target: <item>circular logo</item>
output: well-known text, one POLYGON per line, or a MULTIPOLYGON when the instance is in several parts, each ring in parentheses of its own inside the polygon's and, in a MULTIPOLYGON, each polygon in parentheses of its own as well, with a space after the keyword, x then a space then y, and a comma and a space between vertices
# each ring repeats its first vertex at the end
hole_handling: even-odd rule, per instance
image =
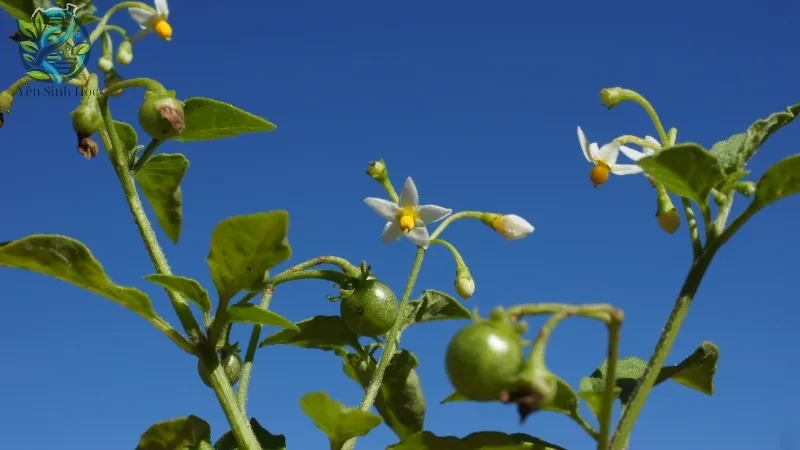
POLYGON ((68 81, 76 77, 82 72, 91 50, 88 33, 83 25, 75 16, 77 9, 76 5, 68 4, 66 8, 51 8, 44 10, 40 8, 35 11, 30 21, 18 21, 19 50, 22 61, 27 71, 27 75, 36 80, 53 83, 60 83, 68 81))

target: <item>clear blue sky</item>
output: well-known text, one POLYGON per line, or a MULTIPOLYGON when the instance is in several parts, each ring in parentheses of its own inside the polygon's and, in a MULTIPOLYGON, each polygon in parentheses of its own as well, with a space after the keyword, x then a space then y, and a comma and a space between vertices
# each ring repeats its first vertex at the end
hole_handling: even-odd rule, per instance
MULTIPOLYGON (((525 241, 507 242, 477 222, 457 222, 443 236, 459 247, 477 282, 477 293, 467 304, 487 313, 492 306, 536 302, 610 302, 625 310, 622 355, 648 358, 689 265, 690 249, 686 228, 669 237, 655 224, 655 193, 642 176, 617 177, 598 190, 592 188, 574 129, 580 125, 592 141, 606 142, 621 134, 655 134, 645 114, 633 104, 608 112, 599 102, 599 89, 619 85, 637 90, 653 101, 667 127, 679 128, 679 139, 707 146, 798 100, 795 22, 800 8, 789 0, 749 4, 725 2, 461 2, 275 2, 248 10, 231 2, 171 2, 174 41, 168 43, 151 36, 134 47, 134 63, 121 71, 126 76, 153 76, 183 97, 205 96, 227 101, 276 122, 277 132, 206 143, 164 145, 165 152, 182 152, 192 161, 184 185, 184 233, 177 247, 160 235, 174 271, 211 285, 205 260, 213 226, 227 216, 277 209, 289 209, 294 263, 319 255, 338 254, 357 262, 365 258, 399 294, 405 282, 415 251, 408 241, 382 246, 379 236, 384 223, 362 201, 384 193, 363 173, 369 160, 385 157, 397 185, 413 175, 424 203, 519 214, 537 226, 525 241)), ((58 281, 12 269, 0 270, 3 306, 4 370, 0 371, 0 427, 6 448, 105 450, 129 450, 152 422, 194 413, 210 422, 215 437, 228 428, 214 396, 196 377, 195 362, 139 318, 115 304, 58 281)), ((669 382, 655 390, 634 431, 631 448, 652 450, 730 448, 794 449, 799 444, 796 391, 797 297, 799 197, 771 206, 747 225, 714 261, 669 360, 674 364, 706 339, 717 343, 722 351, 713 398, 669 382)), ((162 291, 141 279, 153 271, 106 156, 87 161, 78 154, 67 113, 75 107, 75 98, 19 97, 0 134, 2 162, 0 241, 37 233, 59 233, 84 241, 117 282, 146 290, 163 316, 178 324, 162 291)), ((326 438, 299 409, 298 399, 306 392, 324 390, 346 404, 358 404, 360 389, 342 373, 339 358, 320 351, 273 347, 258 351, 249 411, 272 432, 286 434, 290 449, 327 448, 326 438)), ((441 435, 463 435, 479 429, 529 433, 573 449, 591 449, 591 442, 570 420, 551 413, 536 414, 520 426, 512 406, 437 405, 451 390, 442 366, 446 344, 461 322, 417 326, 404 335, 401 346, 415 352, 428 405, 427 428, 441 435)), ((576 318, 558 329, 547 355, 550 367, 574 385, 604 359, 604 329, 576 318)), ((272 309, 294 320, 339 311, 324 296, 333 292, 326 283, 309 281, 280 287, 272 309)), ((416 289, 452 290, 454 266, 445 249, 431 249, 416 289)), ((755 174, 798 149, 799 123, 773 137, 749 167, 755 174)), ((6 86, 23 74, 13 42, 1 40, 6 61, 0 70, 0 85, 6 86)), ((141 91, 133 91, 112 102, 117 119, 135 122, 141 91)), ((397 440, 385 426, 360 441, 359 449, 378 449, 397 440)), ((3 16, 0 28, 10 34, 14 22, 3 16)), ((135 30, 126 13, 114 22, 135 30)), ((250 330, 240 329, 234 337, 245 341, 250 330)))

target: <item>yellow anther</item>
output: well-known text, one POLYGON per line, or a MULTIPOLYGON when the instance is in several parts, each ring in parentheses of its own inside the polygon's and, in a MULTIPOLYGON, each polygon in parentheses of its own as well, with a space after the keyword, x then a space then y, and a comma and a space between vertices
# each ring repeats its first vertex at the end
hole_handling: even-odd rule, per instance
POLYGON ((605 183, 609 177, 610 171, 609 167, 603 163, 599 163, 590 171, 590 178, 595 188, 605 183))
POLYGON ((161 18, 154 20, 153 27, 155 34, 162 38, 166 40, 170 40, 172 36, 172 28, 170 24, 165 20, 161 18))
POLYGON ((415 221, 414 217, 407 215, 402 215, 399 222, 400 227, 405 233, 409 233, 415 226, 415 221))

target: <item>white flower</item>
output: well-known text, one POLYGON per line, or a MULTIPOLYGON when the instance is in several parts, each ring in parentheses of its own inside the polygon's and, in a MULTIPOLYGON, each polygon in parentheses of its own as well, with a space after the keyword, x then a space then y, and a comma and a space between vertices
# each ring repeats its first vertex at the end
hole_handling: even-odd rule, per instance
POLYGON ((141 28, 144 32, 154 31, 160 37, 166 40, 170 40, 172 36, 172 29, 170 25, 167 21, 169 14, 169 10, 167 0, 154 0, 155 8, 155 13, 151 11, 140 8, 127 8, 132 18, 141 28))
MULTIPOLYGON (((638 161, 644 157, 651 156, 655 153, 655 149, 647 147, 643 147, 641 152, 624 146, 620 146, 620 151, 626 156, 630 159, 634 161, 638 161)), ((644 140, 655 148, 657 149, 661 149, 661 146, 658 140, 651 136, 645 136, 644 140)))
POLYGON ((518 240, 523 238, 534 231, 534 227, 530 223, 520 216, 512 214, 508 214, 506 215, 498 216, 492 220, 492 227, 500 234, 504 237, 510 240, 518 240))
POLYGON ((604 184, 609 177, 609 173, 613 173, 617 175, 628 175, 642 172, 642 168, 633 164, 617 164, 618 155, 621 150, 626 156, 628 151, 635 152, 635 150, 622 146, 620 143, 613 141, 599 148, 597 143, 589 143, 580 127, 577 128, 580 146, 586 159, 595 166, 590 173, 590 178, 595 187, 604 184))
POLYGON ((364 202, 387 222, 383 230, 382 239, 384 243, 396 241, 404 235, 417 245, 427 249, 429 245, 429 235, 426 226, 441 220, 451 214, 453 210, 434 205, 419 205, 419 195, 413 181, 409 176, 400 195, 397 203, 379 198, 366 198, 364 202))
POLYGON ((474 279, 470 276, 463 277, 458 277, 454 284, 455 284, 455 289, 457 293, 462 299, 466 300, 470 298, 474 293, 475 289, 475 284, 474 279))

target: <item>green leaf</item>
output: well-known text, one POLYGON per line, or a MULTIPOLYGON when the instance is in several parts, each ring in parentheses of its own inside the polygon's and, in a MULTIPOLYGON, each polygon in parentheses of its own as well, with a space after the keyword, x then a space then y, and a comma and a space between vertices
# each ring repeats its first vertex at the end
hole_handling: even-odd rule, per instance
POLYGON ((550 404, 542 409, 542 411, 549 411, 567 415, 573 415, 578 413, 579 405, 578 397, 575 391, 567 382, 557 376, 557 385, 556 396, 550 404))
POLYGON ((87 43, 80 43, 73 48, 73 54, 77 56, 87 54, 90 50, 91 46, 87 43))
MULTIPOLYGON (((426 404, 421 388, 419 377, 414 369, 419 365, 417 358, 407 350, 402 350, 395 354, 386 369, 382 383, 375 401, 375 406, 386 423, 401 440, 423 430, 426 411, 426 404)), ((362 388, 366 389, 374 375, 376 364, 373 358, 365 359, 364 355, 352 353, 344 356, 343 368, 347 376, 359 384, 362 388)))
POLYGON ((440 401, 440 404, 444 405, 442 404, 457 402, 462 402, 469 401, 466 397, 456 391, 448 396, 444 399, 440 401))
POLYGON ((651 156, 640 159, 637 163, 650 176, 664 185, 667 190, 683 197, 689 198, 700 204, 704 204, 707 200, 710 190, 720 182, 724 180, 725 176, 716 157, 697 144, 690 143, 676 145, 665 149, 651 156))
POLYGON ((717 346, 710 342, 703 342, 692 354, 677 365, 664 367, 660 372, 656 382, 658 384, 670 379, 692 389, 699 391, 708 395, 713 395, 713 380, 717 367, 719 356, 719 350, 717 346))
POLYGON ((132 126, 124 122, 114 121, 115 130, 122 144, 122 151, 128 156, 127 161, 130 162, 133 154, 138 142, 138 134, 132 126))
POLYGON ((510 434, 486 431, 473 433, 463 438, 449 436, 440 437, 428 431, 424 431, 388 447, 387 450, 567 450, 562 447, 529 435, 520 433, 510 434))
POLYGON ((381 418, 375 414, 346 406, 332 399, 324 392, 315 392, 304 395, 300 400, 301 408, 306 415, 310 417, 317 427, 325 433, 331 442, 331 449, 340 449, 343 443, 351 438, 364 436, 370 431, 381 424, 381 418))
POLYGON ((29 64, 33 64, 35 61, 34 57, 28 54, 24 54, 23 57, 27 63, 28 62, 29 64))
POLYGON ((182 224, 182 193, 180 184, 190 163, 183 154, 157 154, 152 156, 136 174, 136 178, 145 198, 155 213, 157 221, 172 242, 177 243, 181 234, 182 224))
POLYGON ((300 329, 293 323, 284 317, 273 312, 256 305, 250 304, 243 304, 241 305, 232 305, 227 310, 228 317, 231 322, 240 323, 247 323, 265 326, 277 326, 287 329, 299 331, 300 329))
MULTIPOLYGON (((38 48, 36 43, 31 41, 20 41, 19 44, 23 51, 27 53, 34 54, 38 51, 38 48)), ((27 54, 26 54, 26 56, 32 56, 27 54)))
POLYGON ((199 417, 192 415, 186 417, 169 420, 157 423, 148 428, 141 437, 138 445, 135 450, 195 450, 203 442, 210 442, 210 425, 199 417))
POLYGON ((467 309, 462 306, 460 302, 448 294, 434 290, 424 290, 419 300, 409 302, 408 312, 409 322, 407 326, 419 323, 435 321, 448 320, 467 319, 471 318, 471 314, 467 309))
POLYGON ((284 329, 266 338, 260 343, 259 347, 282 344, 299 346, 304 348, 319 349, 329 351, 345 346, 350 346, 355 349, 360 348, 358 337, 344 322, 340 316, 318 316, 295 323, 297 329, 284 329))
POLYGON ((102 296, 119 304, 145 317, 155 317, 150 300, 147 295, 137 289, 114 284, 101 265, 84 245, 78 241, 64 236, 54 235, 32 235, 15 241, 0 243, 0 266, 13 267, 51 276, 102 296))
POLYGON ((36 9, 33 0, 0 0, 0 8, 4 9, 9 15, 21 21, 29 22, 33 13, 36 9))
POLYGON ((289 258, 291 254, 288 238, 289 217, 286 211, 271 212, 232 217, 224 220, 218 224, 212 234, 211 247, 207 261, 210 267, 211 276, 221 299, 228 300, 242 290, 247 289, 262 282, 266 271, 289 258))
MULTIPOLYGON (((22 20, 17 20, 18 29, 20 33, 28 38, 33 39, 37 39, 37 33, 33 26, 30 22, 30 14, 28 14, 26 18, 22 20)), ((1 7, 5 0, 0 0, 0 5, 1 7)))
POLYGON ((761 208, 781 199, 795 194, 800 193, 800 153, 783 159, 765 171, 758 183, 754 202, 756 207, 761 208))
POLYGON ((174 291, 178 293, 183 297, 193 302, 200 307, 201 311, 208 313, 211 309, 212 304, 207 291, 196 280, 189 278, 172 275, 156 274, 145 276, 145 279, 158 285, 166 289, 174 291))
POLYGON ((48 21, 44 14, 42 10, 35 10, 32 16, 31 21, 35 29, 40 33, 44 31, 47 26, 48 21))
POLYGON ((185 130, 174 139, 185 142, 207 140, 212 140, 236 136, 247 133, 272 131, 276 129, 275 125, 266 120, 226 103, 210 99, 197 97, 188 99, 184 102, 185 130))
POLYGON ((726 173, 736 172, 740 168, 740 151, 744 142, 746 137, 746 133, 740 133, 732 136, 725 140, 717 142, 711 147, 710 152, 717 157, 721 167, 726 173))
MULTIPOLYGON (((286 450, 286 438, 282 435, 274 435, 261 426, 255 418, 251 418, 250 423, 257 440, 261 446, 262 450, 286 450)), ((214 445, 214 450, 239 450, 239 445, 231 431, 228 431, 220 437, 220 438, 214 445)))
POLYGON ((35 80, 42 81, 52 81, 52 79, 49 74, 46 73, 42 71, 36 70, 31 70, 27 72, 25 74, 35 80))
MULTIPOLYGON (((580 380, 578 396, 585 401, 592 413, 597 418, 599 418, 604 394, 604 380, 598 380, 597 378, 585 377, 580 380)), ((616 386, 614 387, 614 398, 619 398, 622 393, 622 389, 616 386)))

